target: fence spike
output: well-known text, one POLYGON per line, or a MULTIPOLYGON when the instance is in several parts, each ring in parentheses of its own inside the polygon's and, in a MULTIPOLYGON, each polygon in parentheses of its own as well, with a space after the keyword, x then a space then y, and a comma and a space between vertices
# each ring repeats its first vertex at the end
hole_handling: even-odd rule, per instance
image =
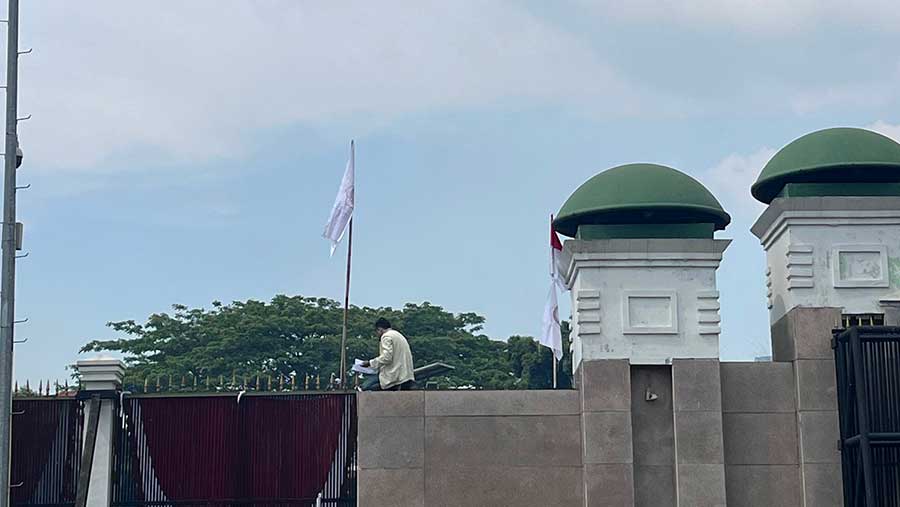
POLYGON ((305 378, 304 389, 308 391, 309 389, 310 376, 307 374, 305 374, 305 378))
POLYGON ((299 380, 299 376, 294 373, 290 380, 291 387, 291 391, 296 391, 297 387, 297 384, 299 380))
POLYGON ((260 377, 259 373, 257 373, 256 378, 256 390, 259 391, 260 389, 260 377))
POLYGON ((209 391, 210 391, 211 387, 211 376, 209 375, 207 375, 206 380, 206 390, 209 391))
POLYGON ((161 375, 158 375, 157 377, 156 390, 158 393, 161 389, 161 375))
POLYGON ((15 381, 14 388, 14 393, 18 393, 19 389, 18 383, 19 382, 15 381))
POLYGON ((316 390, 320 390, 321 384, 320 386, 321 375, 319 374, 317 374, 316 379, 316 390))
POLYGON ((170 374, 169 373, 168 378, 167 389, 171 391, 172 389, 172 375, 170 374))
POLYGON ((39 397, 40 396, 43 394, 43 381, 41 380, 39 380, 39 385, 37 393, 39 397))
POLYGON ((233 370, 232 383, 231 381, 232 387, 233 389, 236 383, 236 370, 233 370))
POLYGON ((179 386, 183 389, 185 387, 186 383, 186 376, 184 375, 182 375, 181 382, 181 386, 179 386))
POLYGON ((220 374, 219 381, 220 388, 224 390, 224 375, 220 374))
POLYGON ((272 384, 271 380, 272 380, 271 374, 268 374, 267 377, 267 385, 266 390, 272 391, 272 384))
POLYGON ((143 391, 144 393, 148 392, 149 388, 149 377, 145 377, 145 379, 143 385, 143 391))
POLYGON ((280 379, 279 385, 279 389, 280 391, 284 391, 284 375, 283 377, 280 373, 279 375, 279 381, 280 379))
POLYGON ((50 394, 50 381, 48 378, 46 385, 45 390, 46 388, 46 394, 49 398, 50 394))

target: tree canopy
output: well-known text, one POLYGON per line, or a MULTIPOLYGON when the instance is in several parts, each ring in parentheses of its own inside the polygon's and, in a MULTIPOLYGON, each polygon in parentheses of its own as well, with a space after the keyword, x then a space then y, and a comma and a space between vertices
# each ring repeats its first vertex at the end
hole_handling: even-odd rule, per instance
MULTIPOLYGON (((131 320, 111 322, 107 325, 119 335, 114 339, 90 341, 81 351, 109 351, 121 353, 129 367, 126 381, 136 385, 148 378, 189 376, 197 378, 267 375, 281 377, 313 375, 328 378, 339 371, 343 310, 339 302, 323 298, 277 295, 269 302, 251 300, 229 303, 213 302, 210 309, 174 305, 171 313, 152 314, 143 324, 131 320)), ((416 367, 440 361, 456 368, 452 373, 438 380, 439 388, 530 389, 549 388, 552 384, 552 360, 550 351, 528 336, 513 336, 504 341, 494 340, 481 333, 485 318, 474 313, 452 313, 428 302, 407 305, 400 309, 350 306, 348 320, 347 357, 368 359, 377 354, 378 342, 372 325, 378 317, 385 317, 409 339, 416 367)), ((559 387, 571 387, 571 360, 567 352, 559 371, 559 387)), ((568 350, 568 324, 563 323, 564 348, 568 350)))

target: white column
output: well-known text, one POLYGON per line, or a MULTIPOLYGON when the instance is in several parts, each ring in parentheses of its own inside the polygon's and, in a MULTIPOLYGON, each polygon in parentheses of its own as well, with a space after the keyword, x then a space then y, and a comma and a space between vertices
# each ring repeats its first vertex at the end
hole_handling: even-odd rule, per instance
MULTIPOLYGON (((111 481, 112 473, 114 434, 116 419, 115 406, 118 393, 121 389, 125 370, 124 362, 116 359, 95 358, 77 361, 76 367, 81 376, 81 389, 88 396, 96 394, 101 396, 99 408, 99 421, 88 490, 87 506, 109 506, 111 501, 111 481)), ((91 403, 86 403, 84 415, 84 420, 89 421, 91 417, 91 403)), ((88 429, 85 423, 85 438, 88 429)))

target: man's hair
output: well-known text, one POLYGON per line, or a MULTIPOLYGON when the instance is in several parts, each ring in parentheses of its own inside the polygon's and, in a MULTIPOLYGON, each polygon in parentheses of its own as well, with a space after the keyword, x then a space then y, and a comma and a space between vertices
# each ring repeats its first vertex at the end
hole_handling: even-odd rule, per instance
POLYGON ((379 318, 375 323, 375 328, 378 329, 389 329, 391 328, 391 324, 387 319, 383 318, 379 318))

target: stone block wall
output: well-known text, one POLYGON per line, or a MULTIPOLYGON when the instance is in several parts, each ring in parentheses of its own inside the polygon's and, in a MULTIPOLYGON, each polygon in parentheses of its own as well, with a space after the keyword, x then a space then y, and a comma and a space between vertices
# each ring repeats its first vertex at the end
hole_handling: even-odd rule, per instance
POLYGON ((819 356, 778 362, 722 363, 714 359, 674 360, 672 365, 630 365, 627 360, 584 361, 576 373, 576 391, 432 391, 359 393, 359 505, 364 506, 456 506, 460 505, 698 507, 706 506, 825 507, 842 505, 833 360, 819 356))
POLYGON ((800 486, 798 436, 795 413, 796 407, 793 385, 793 366, 789 363, 759 363, 723 363, 721 367, 726 485, 728 505, 732 507, 756 506, 783 507, 800 505, 800 486))
POLYGON ((555 505, 583 505, 581 412, 578 391, 413 391, 359 393, 359 505, 366 506, 555 505))

